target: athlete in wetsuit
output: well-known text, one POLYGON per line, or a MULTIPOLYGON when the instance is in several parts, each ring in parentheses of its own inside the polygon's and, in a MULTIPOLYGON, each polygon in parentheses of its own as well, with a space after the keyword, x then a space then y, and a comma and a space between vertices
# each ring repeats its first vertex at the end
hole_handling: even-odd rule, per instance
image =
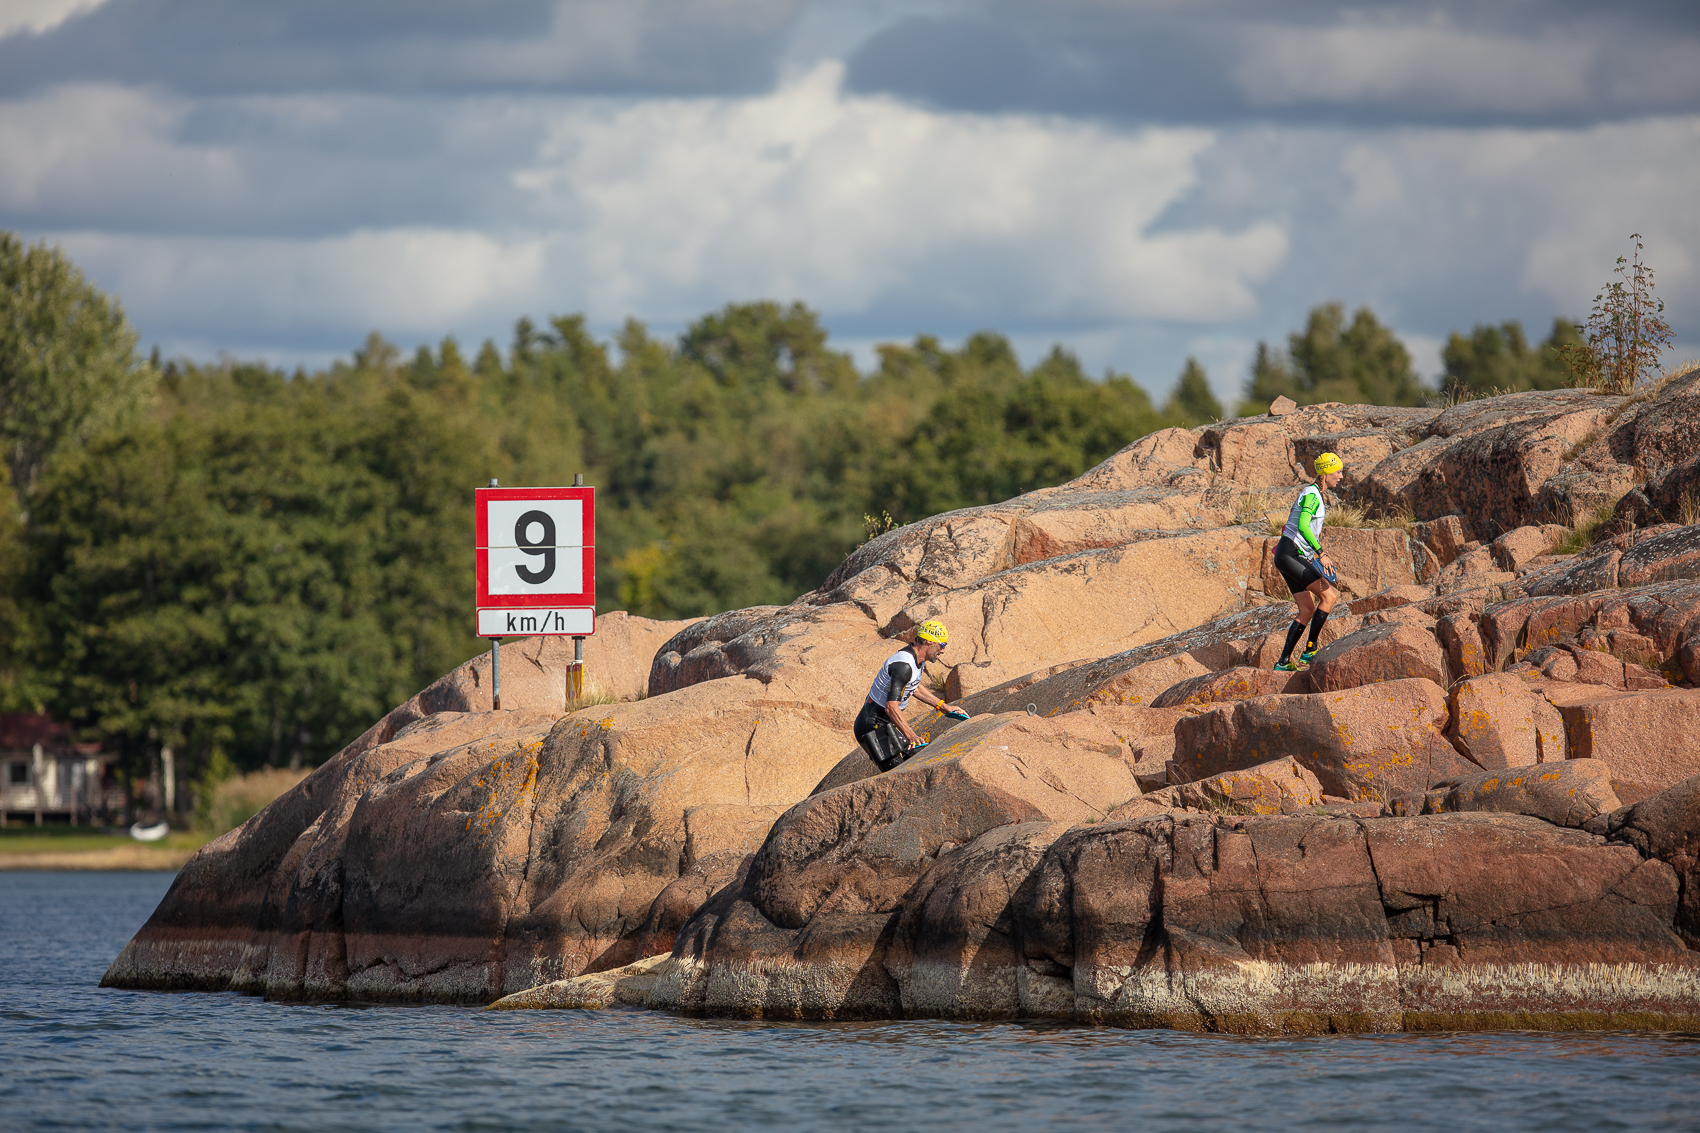
POLYGON ((1332 561, 1321 552, 1320 539, 1326 511, 1323 489, 1333 489, 1343 476, 1343 462, 1335 453, 1325 451, 1314 460, 1317 481, 1305 486, 1294 503, 1276 550, 1275 563, 1293 595, 1298 607, 1296 618, 1289 628, 1280 660, 1273 667, 1281 672, 1297 671, 1289 656, 1309 625, 1309 637, 1299 660, 1308 664, 1315 656, 1321 631, 1339 595, 1332 583, 1332 561))
POLYGON ((883 773, 903 763, 914 747, 925 745, 902 715, 912 695, 946 714, 962 720, 970 718, 962 709, 949 707, 929 690, 921 687, 925 663, 941 656, 948 641, 948 633, 941 621, 929 620, 919 627, 915 643, 896 652, 883 663, 875 677, 853 725, 856 740, 883 773))

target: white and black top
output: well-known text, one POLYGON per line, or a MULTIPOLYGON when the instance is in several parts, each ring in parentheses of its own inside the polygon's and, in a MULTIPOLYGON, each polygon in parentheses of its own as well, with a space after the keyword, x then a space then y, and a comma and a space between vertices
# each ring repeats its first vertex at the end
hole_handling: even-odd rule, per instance
POLYGON ((923 670, 916 655, 907 647, 895 653, 883 663, 873 681, 867 696, 868 701, 882 708, 888 701, 897 700, 900 709, 906 709, 912 695, 921 682, 923 670), (893 690, 901 688, 901 695, 893 695, 893 690))

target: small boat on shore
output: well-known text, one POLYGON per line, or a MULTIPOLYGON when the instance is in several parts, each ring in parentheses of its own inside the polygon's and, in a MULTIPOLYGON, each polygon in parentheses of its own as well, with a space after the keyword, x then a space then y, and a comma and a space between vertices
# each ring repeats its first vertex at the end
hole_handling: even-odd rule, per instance
POLYGON ((130 836, 137 841, 148 842, 153 842, 161 840, 166 837, 170 830, 169 824, 164 822, 148 825, 138 822, 129 827, 130 836))

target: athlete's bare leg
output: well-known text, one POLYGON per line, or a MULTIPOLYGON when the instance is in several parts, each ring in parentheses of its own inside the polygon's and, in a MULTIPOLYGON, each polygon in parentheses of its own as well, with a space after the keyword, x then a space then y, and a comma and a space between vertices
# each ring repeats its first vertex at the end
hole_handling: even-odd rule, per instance
POLYGON ((1302 624, 1308 624, 1315 611, 1317 604, 1315 596, 1307 589, 1293 596, 1297 606, 1297 611, 1293 620, 1302 624))

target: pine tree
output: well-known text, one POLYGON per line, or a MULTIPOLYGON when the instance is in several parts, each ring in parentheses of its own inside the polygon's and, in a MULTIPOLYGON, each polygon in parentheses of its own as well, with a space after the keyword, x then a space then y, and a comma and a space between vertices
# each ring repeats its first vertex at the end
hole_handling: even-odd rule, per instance
POLYGON ((1163 414, 1178 425, 1192 427, 1220 420, 1224 414, 1223 408, 1213 395, 1206 372, 1196 359, 1188 356, 1176 385, 1164 407, 1163 414))

